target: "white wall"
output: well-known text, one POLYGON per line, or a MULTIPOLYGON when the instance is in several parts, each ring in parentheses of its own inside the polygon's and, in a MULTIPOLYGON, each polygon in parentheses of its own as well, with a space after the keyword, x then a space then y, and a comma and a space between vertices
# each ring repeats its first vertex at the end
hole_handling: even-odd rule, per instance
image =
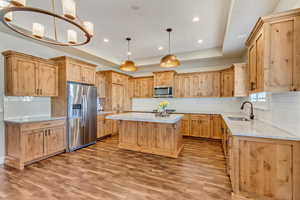
POLYGON ((241 98, 165 98, 161 99, 157 98, 148 98, 144 99, 133 99, 132 104, 132 111, 151 111, 157 108, 159 102, 166 100, 170 102, 168 109, 176 109, 176 112, 198 113, 213 112, 219 113, 222 112, 240 112, 241 98))

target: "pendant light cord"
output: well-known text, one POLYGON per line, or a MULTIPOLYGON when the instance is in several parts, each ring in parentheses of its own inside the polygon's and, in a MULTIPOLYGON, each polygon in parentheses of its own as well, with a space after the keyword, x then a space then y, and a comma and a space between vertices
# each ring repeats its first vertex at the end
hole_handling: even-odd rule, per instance
POLYGON ((169 32, 169 54, 171 54, 171 32, 169 32))
POLYGON ((130 59, 130 54, 129 56, 130 48, 130 40, 128 38, 127 42, 128 40, 128 46, 127 57, 129 61, 130 59))

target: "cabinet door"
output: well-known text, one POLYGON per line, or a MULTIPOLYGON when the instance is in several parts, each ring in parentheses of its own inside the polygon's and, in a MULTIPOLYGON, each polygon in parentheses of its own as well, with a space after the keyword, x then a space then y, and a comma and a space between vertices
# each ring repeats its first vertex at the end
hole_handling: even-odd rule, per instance
POLYGON ((193 76, 193 84, 190 86, 193 87, 193 96, 196 97, 219 97, 220 95, 220 72, 204 72, 202 73, 198 73, 194 75, 193 76))
POLYGON ((95 78, 96 68, 94 67, 86 66, 82 65, 81 68, 81 78, 83 83, 91 84, 95 84, 95 78))
POLYGON ((270 67, 268 70, 268 75, 269 79, 268 82, 268 86, 271 91, 288 91, 292 89, 293 83, 293 71, 295 50, 295 35, 300 33, 295 33, 294 28, 294 20, 292 17, 290 20, 282 21, 275 23, 270 24, 270 67))
POLYGON ((183 78, 182 83, 182 95, 183 93, 182 97, 187 98, 194 97, 194 93, 193 76, 191 75, 185 75, 181 78, 183 78))
POLYGON ((256 60, 256 46, 254 43, 249 49, 248 53, 249 61, 249 88, 250 92, 254 92, 256 88, 257 80, 256 73, 257 75, 256 68, 257 70, 256 65, 257 65, 256 60))
POLYGON ((165 86, 170 87, 174 87, 174 80, 175 72, 173 71, 169 71, 167 72, 160 72, 154 73, 154 83, 155 87, 165 86))
POLYGON ((96 82, 97 92, 97 96, 100 98, 105 98, 106 96, 106 79, 105 74, 101 73, 97 73, 96 76, 96 82))
POLYGON ((45 63, 40 63, 39 68, 38 78, 38 82, 39 96, 58 96, 58 68, 56 65, 52 65, 45 63))
POLYGON ((189 136, 190 134, 190 115, 186 114, 182 119, 181 130, 182 135, 185 136, 189 136))
POLYGON ((13 80, 12 78, 13 84, 13 94, 11 95, 20 96, 38 96, 37 92, 38 80, 37 81, 38 73, 38 62, 32 61, 28 59, 16 58, 13 63, 12 66, 13 80))
POLYGON ((125 111, 124 110, 124 89, 123 85, 113 84, 112 85, 112 111, 119 112, 125 111))
POLYGON ((208 115, 191 115, 191 123, 190 121, 191 129, 190 136, 198 137, 211 138, 211 123, 210 116, 208 115))
POLYGON ((106 135, 105 128, 105 119, 104 115, 98 115, 97 118, 97 138, 100 138, 106 135))
POLYGON ((43 130, 36 130, 32 131, 21 133, 24 134, 24 153, 23 158, 24 156, 24 162, 26 162, 30 161, 43 157, 45 153, 44 152, 44 134, 43 130))
POLYGON ((68 67, 67 68, 67 80, 70 81, 78 82, 82 82, 81 71, 81 65, 80 65, 76 63, 69 63, 68 67))
POLYGON ((222 119, 220 115, 212 115, 211 118, 212 118, 212 122, 210 123, 212 123, 211 138, 216 139, 222 139, 222 119))
POLYGON ((55 127, 51 128, 45 130, 45 139, 46 137, 45 146, 45 150, 47 155, 50 155, 57 152, 65 150, 65 133, 66 135, 65 127, 63 126, 59 127, 55 127))
POLYGON ((113 132, 112 128, 114 127, 112 127, 113 123, 113 120, 107 119, 106 118, 104 122, 105 130, 105 135, 111 135, 113 132))
POLYGON ((222 95, 222 97, 232 97, 234 94, 234 73, 233 68, 230 68, 230 69, 222 71, 221 74, 222 78, 221 79, 222 95))

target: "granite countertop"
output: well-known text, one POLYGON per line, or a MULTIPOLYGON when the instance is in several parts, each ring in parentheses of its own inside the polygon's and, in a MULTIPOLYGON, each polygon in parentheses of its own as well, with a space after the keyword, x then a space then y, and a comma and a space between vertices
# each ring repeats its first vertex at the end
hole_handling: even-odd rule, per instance
POLYGON ((23 117, 19 118, 5 119, 4 122, 9 123, 28 123, 39 122, 48 121, 59 120, 66 119, 66 117, 55 117, 47 116, 44 116, 40 117, 23 117))
POLYGON ((183 118, 183 115, 179 114, 172 114, 168 117, 156 117, 155 114, 151 113, 138 113, 133 112, 129 113, 119 114, 107 116, 106 119, 118 120, 135 121, 149 122, 164 123, 168 123, 172 124, 177 122, 183 118))
POLYGON ((300 141, 300 136, 294 135, 293 134, 276 127, 259 120, 241 121, 234 121, 229 119, 228 117, 247 117, 245 114, 241 113, 223 113, 221 114, 225 122, 233 136, 239 136, 254 137, 265 138, 276 139, 289 140, 293 140, 300 141))
POLYGON ((110 114, 114 112, 111 111, 97 111, 97 115, 110 114))

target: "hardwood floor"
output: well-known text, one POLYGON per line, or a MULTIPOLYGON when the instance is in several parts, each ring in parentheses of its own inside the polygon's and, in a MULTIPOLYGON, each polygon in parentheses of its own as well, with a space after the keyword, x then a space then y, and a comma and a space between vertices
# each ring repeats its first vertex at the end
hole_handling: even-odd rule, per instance
POLYGON ((99 142, 95 145, 79 150, 75 152, 62 154, 39 162, 26 167, 24 171, 19 171, 8 167, 0 166, 0 200, 39 200, 49 199, 58 200, 62 199, 67 200, 170 200, 226 200, 230 199, 231 187, 229 179, 225 171, 225 159, 221 147, 221 143, 215 141, 186 138, 184 140, 185 147, 180 156, 176 159, 118 149, 117 145, 118 141, 118 137, 112 137, 99 142))

